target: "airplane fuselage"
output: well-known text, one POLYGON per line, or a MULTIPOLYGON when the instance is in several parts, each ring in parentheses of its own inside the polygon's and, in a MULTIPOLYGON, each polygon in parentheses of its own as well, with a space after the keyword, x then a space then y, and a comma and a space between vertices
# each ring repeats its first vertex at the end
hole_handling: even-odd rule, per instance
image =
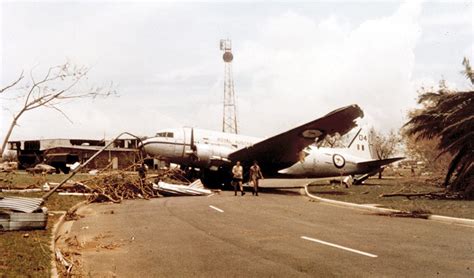
MULTIPOLYGON (((236 162, 228 160, 228 155, 233 152, 242 148, 249 147, 258 142, 264 139, 260 138, 213 131, 200 129, 184 128, 178 129, 168 129, 159 131, 155 136, 144 141, 143 146, 146 152, 150 155, 172 163, 204 169, 215 168, 224 165, 230 166, 236 162), (194 150, 191 145, 195 145, 194 150)), ((361 167, 356 163, 368 160, 352 154, 350 150, 345 148, 319 148, 315 146, 309 146, 303 151, 305 155, 302 160, 285 169, 279 169, 278 173, 269 173, 277 176, 281 175, 295 177, 329 177, 345 175, 353 175, 366 173, 374 170, 361 167)))
POLYGON ((349 149, 343 148, 319 148, 315 146, 309 146, 305 151, 307 155, 300 161, 288 168, 277 171, 281 174, 294 177, 315 178, 329 177, 353 175, 363 174, 375 170, 359 166, 357 163, 368 160, 367 159, 356 156, 350 153, 349 149))

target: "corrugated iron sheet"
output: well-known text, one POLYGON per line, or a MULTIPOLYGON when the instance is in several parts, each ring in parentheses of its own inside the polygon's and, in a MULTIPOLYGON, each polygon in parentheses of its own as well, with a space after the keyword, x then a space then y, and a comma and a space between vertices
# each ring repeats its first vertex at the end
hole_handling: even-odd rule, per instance
POLYGON ((202 186, 202 182, 196 182, 191 185, 183 185, 171 184, 160 181, 159 180, 158 184, 153 184, 153 188, 163 194, 168 195, 185 195, 196 196, 211 195, 212 191, 204 188, 200 188, 200 184, 202 186))
POLYGON ((47 222, 47 213, 40 212, 36 213, 25 213, 19 212, 21 213, 11 212, 4 212, 0 211, 0 231, 26 230, 37 229, 45 229, 47 222))
POLYGON ((4 209, 22 212, 27 213, 31 213, 35 211, 39 210, 43 202, 43 198, 37 198, 15 197, 2 197, 4 198, 0 198, 0 209, 4 209))

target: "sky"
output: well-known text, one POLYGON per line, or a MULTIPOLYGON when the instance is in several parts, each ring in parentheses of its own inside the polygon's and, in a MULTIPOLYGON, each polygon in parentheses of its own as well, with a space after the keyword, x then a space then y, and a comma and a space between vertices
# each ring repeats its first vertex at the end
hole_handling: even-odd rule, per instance
MULTIPOLYGON (((247 1, 224 2, 174 1, 113 2, 69 1, 2 1, 0 5, 0 88, 16 79, 23 70, 27 73, 19 88, 31 84, 30 71, 36 79, 44 75, 49 67, 67 62, 90 67, 87 80, 80 86, 104 86, 112 82, 118 95, 103 99, 71 101, 60 106, 73 123, 56 111, 48 108, 34 110, 23 115, 12 135, 11 140, 47 138, 111 138, 124 131, 144 136, 153 136, 159 129, 189 126, 217 130, 222 130, 224 64, 219 46, 220 39, 231 39, 234 58, 232 65, 238 114, 239 133, 252 136, 268 137, 315 119, 337 108, 356 103, 364 110, 365 116, 360 125, 373 126, 383 132, 400 128, 407 120, 407 110, 415 108, 418 88, 436 86, 444 78, 450 87, 461 89, 469 88, 469 82, 461 75, 463 57, 469 57, 473 63, 474 14, 472 1, 303 1, 299 2, 247 1)), ((20 101, 11 97, 24 92, 16 88, 0 95, 0 136, 4 136, 13 114, 21 108, 20 101)))

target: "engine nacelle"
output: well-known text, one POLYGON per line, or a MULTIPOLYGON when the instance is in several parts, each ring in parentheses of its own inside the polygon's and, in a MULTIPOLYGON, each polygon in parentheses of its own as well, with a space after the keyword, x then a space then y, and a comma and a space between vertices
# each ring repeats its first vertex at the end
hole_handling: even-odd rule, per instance
POLYGON ((236 150, 227 147, 221 146, 212 145, 204 144, 195 144, 196 150, 193 155, 195 156, 195 164, 200 167, 209 167, 214 165, 218 166, 231 162, 227 158, 229 154, 236 150))

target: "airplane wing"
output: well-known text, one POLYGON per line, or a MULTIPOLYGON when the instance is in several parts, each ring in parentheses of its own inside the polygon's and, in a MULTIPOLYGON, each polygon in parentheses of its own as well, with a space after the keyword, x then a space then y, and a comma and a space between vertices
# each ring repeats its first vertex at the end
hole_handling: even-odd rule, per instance
POLYGON ((379 168, 382 166, 404 159, 406 157, 396 157, 394 158, 382 159, 378 160, 374 160, 361 162, 357 163, 357 165, 365 168, 372 169, 379 168))
POLYGON ((259 142, 251 146, 233 152, 228 157, 232 162, 239 161, 245 165, 250 165, 253 160, 257 160, 263 171, 276 170, 286 168, 299 161, 302 157, 302 150, 311 144, 315 142, 315 139, 321 140, 327 135, 334 135, 336 132, 342 135, 348 132, 356 126, 355 120, 360 117, 364 116, 363 111, 355 104, 337 109, 320 118, 259 142))

